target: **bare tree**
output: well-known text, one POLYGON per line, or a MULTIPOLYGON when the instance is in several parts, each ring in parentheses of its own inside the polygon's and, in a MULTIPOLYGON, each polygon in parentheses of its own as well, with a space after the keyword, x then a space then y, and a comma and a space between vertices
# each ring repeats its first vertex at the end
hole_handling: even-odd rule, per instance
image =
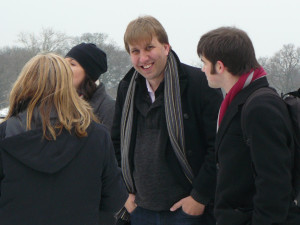
POLYGON ((73 44, 78 44, 83 42, 88 43, 92 43, 96 44, 99 48, 103 49, 109 42, 108 39, 108 35, 103 33, 85 33, 80 36, 72 39, 76 42, 73 44))
POLYGON ((51 28, 43 28, 41 32, 37 35, 32 33, 24 33, 24 32, 19 34, 18 37, 19 42, 24 45, 24 47, 36 54, 40 52, 56 52, 61 54, 65 52, 66 50, 70 48, 72 39, 65 34, 61 32, 56 31, 51 28))
POLYGON ((276 88, 279 92, 284 93, 300 88, 300 48, 296 49, 293 44, 287 44, 289 45, 284 45, 282 49, 277 52, 273 57, 269 58, 260 58, 259 61, 260 63, 265 69, 269 74, 268 78, 271 85, 276 88))
POLYGON ((26 33, 22 32, 18 34, 18 41, 22 44, 23 44, 25 48, 33 52, 33 53, 37 53, 39 50, 39 44, 36 35, 33 33, 26 33))
MULTIPOLYGON (((83 42, 96 44, 101 49, 106 52, 108 61, 108 71, 100 77, 101 82, 105 83, 108 89, 115 89, 122 78, 129 69, 131 65, 130 61, 129 56, 126 51, 122 49, 113 41, 109 39, 107 34, 101 33, 85 33, 79 36, 67 36, 66 34, 56 31, 51 28, 44 28, 38 35, 31 33, 21 33, 18 35, 20 43, 29 51, 34 55, 40 52, 55 52, 60 54, 64 56, 72 47, 83 42)), ((115 90, 110 91, 115 98, 115 90)))
POLYGON ((0 50, 0 80, 1 78, 0 87, 0 109, 6 107, 8 104, 8 95, 12 86, 16 79, 22 68, 25 64, 34 54, 30 51, 24 48, 16 47, 6 47, 1 49, 0 50))

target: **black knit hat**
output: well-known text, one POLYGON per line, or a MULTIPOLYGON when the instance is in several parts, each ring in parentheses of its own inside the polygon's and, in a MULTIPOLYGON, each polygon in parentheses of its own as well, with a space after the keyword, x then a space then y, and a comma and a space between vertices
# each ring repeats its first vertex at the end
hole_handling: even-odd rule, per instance
POLYGON ((107 71, 107 62, 106 53, 99 49, 95 44, 91 43, 82 43, 80 44, 75 46, 67 53, 65 57, 69 57, 75 59, 83 68, 90 78, 94 81, 96 81, 99 77, 99 76, 107 71))

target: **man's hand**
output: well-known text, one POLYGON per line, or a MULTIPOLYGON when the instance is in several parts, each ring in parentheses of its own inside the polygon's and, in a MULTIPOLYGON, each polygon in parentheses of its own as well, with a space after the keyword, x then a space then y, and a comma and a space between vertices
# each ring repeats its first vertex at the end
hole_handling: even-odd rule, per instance
POLYGON ((133 194, 129 194, 129 196, 126 202, 125 203, 125 207, 128 212, 128 213, 132 213, 137 206, 135 202, 135 195, 133 194))
POLYGON ((190 196, 187 197, 182 199, 176 203, 171 207, 170 211, 174 211, 182 207, 182 209, 186 214, 194 216, 202 215, 204 211, 205 207, 206 206, 196 201, 190 196))

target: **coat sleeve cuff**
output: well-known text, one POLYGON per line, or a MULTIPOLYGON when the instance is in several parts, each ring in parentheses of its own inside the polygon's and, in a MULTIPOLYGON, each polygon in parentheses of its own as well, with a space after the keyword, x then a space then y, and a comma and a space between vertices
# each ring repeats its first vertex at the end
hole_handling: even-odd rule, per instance
POLYGON ((210 202, 210 198, 205 196, 203 196, 200 194, 194 189, 193 188, 190 194, 191 197, 196 201, 204 205, 206 205, 210 202))

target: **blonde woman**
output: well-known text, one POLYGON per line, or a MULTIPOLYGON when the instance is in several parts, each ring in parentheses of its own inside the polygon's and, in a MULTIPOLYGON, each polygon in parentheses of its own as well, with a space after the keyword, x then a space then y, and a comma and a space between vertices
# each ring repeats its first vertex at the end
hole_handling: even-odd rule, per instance
POLYGON ((27 224, 36 225, 84 225, 107 224, 99 218, 100 211, 117 212, 123 205, 128 196, 124 187, 120 172, 117 166, 110 137, 106 128, 95 122, 97 120, 88 104, 78 96, 72 82, 72 71, 68 63, 61 57, 51 53, 39 55, 34 57, 25 65, 13 87, 10 96, 10 103, 8 115, 0 126, 0 225, 23 225, 27 224))

